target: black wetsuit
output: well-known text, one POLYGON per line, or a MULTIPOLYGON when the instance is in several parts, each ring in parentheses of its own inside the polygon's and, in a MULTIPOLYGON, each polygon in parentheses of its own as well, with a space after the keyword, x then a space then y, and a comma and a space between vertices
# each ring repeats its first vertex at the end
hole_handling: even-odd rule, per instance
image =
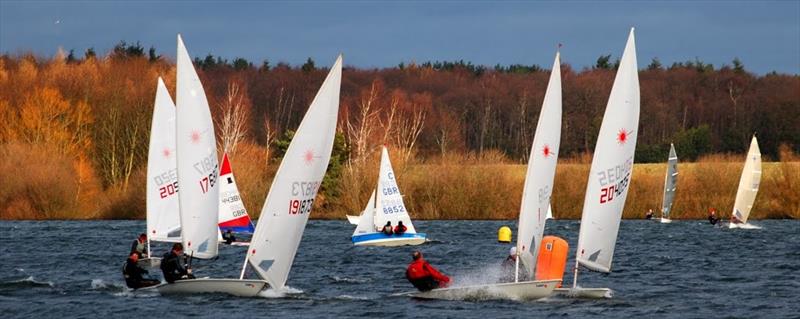
POLYGON ((164 278, 167 282, 172 283, 177 280, 184 279, 192 279, 195 277, 188 273, 188 272, 184 265, 182 256, 178 256, 171 251, 163 255, 160 267, 163 273, 164 278))
POLYGON ((229 245, 236 241, 236 239, 233 233, 226 233, 228 232, 224 233, 223 232, 222 236, 225 241, 225 243, 229 245))
POLYGON ((141 258, 148 254, 147 248, 146 244, 142 243, 141 246, 137 238, 136 240, 134 240, 131 246, 131 250, 130 253, 137 253, 138 257, 141 258))
POLYGON ((708 219, 711 225, 716 225, 719 220, 716 216, 712 215, 709 215, 708 219))
POLYGON ((145 277, 148 273, 148 271, 138 266, 136 262, 128 258, 123 268, 123 276, 125 280, 126 284, 129 288, 138 289, 138 288, 147 287, 155 285, 160 284, 160 281, 150 278, 145 277))

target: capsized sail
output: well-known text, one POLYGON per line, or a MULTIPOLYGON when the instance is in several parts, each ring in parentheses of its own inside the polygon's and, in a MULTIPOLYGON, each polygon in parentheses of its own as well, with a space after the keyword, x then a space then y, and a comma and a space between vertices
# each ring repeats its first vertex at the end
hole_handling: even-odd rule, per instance
POLYGON ((180 223, 177 174, 175 131, 175 106, 162 79, 159 76, 158 81, 151 128, 147 167, 147 189, 146 202, 147 212, 146 217, 148 240, 153 241, 180 241, 180 223))
POLYGON ((635 48, 634 31, 632 27, 614 82, 599 133, 588 180, 582 215, 577 252, 577 262, 593 271, 610 272, 622 213, 631 181, 640 109, 640 100, 638 74, 635 48))
POLYGON ((220 189, 219 216, 218 225, 221 232, 225 232, 229 230, 240 233, 253 233, 254 227, 244 205, 234 178, 228 154, 224 152, 220 172, 220 189))
POLYGON ((177 167, 178 183, 181 187, 179 194, 180 217, 182 229, 182 241, 185 253, 195 258, 208 259, 216 257, 218 253, 218 226, 219 192, 218 177, 219 169, 216 145, 216 137, 209 107, 203 87, 180 35, 178 35, 177 62, 177 90, 176 119, 177 167))
POLYGON ((546 219, 549 209, 560 144, 562 113, 562 101, 560 67, 560 55, 558 52, 555 58, 531 148, 521 204, 518 224, 517 253, 527 274, 533 277, 538 251, 542 239, 546 219))
POLYGON ((279 289, 284 287, 315 199, 330 160, 337 122, 341 81, 342 59, 341 54, 336 60, 305 115, 286 152, 270 188, 248 251, 247 260, 261 278, 267 281, 273 289, 279 289))
POLYGON ((397 226, 400 220, 407 228, 406 233, 413 234, 416 232, 404 203, 389 157, 387 148, 384 146, 382 150, 376 198, 376 207, 374 213, 375 217, 373 223, 375 228, 382 228, 387 222, 391 222, 392 227, 397 226))
POLYGON ((678 160, 673 144, 671 144, 670 149, 667 168, 662 205, 662 218, 669 219, 671 208, 675 195, 678 176, 677 166, 678 160))
POLYGON ((761 155, 757 139, 753 136, 751 142, 746 161, 741 176, 732 214, 742 223, 746 223, 749 217, 752 208, 760 185, 761 173, 761 155))

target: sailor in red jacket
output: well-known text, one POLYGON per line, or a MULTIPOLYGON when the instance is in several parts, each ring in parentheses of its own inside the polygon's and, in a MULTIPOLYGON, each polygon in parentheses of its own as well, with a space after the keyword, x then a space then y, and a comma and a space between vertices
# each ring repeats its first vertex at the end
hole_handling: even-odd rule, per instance
POLYGON ((412 284, 416 288, 421 291, 428 291, 437 288, 444 288, 448 286, 450 281, 450 278, 442 274, 422 258, 422 252, 416 251, 412 253, 413 260, 409 265, 406 272, 406 277, 412 284))

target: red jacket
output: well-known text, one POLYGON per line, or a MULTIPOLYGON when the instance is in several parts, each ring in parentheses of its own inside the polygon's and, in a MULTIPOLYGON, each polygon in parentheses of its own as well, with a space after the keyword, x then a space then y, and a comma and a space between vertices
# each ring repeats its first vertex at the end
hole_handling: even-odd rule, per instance
POLYGON ((401 234, 406 232, 407 228, 405 225, 397 225, 394 229, 394 233, 397 234, 401 234))
POLYGON ((450 283, 450 278, 442 274, 425 260, 421 258, 416 260, 409 264, 406 272, 406 276, 408 280, 415 280, 424 278, 431 277, 435 280, 441 283, 450 283))

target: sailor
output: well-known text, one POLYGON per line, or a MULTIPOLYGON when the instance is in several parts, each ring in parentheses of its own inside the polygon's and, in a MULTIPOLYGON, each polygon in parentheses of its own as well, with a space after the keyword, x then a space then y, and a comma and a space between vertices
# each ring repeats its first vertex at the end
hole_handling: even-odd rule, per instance
POLYGON ((719 219, 716 214, 716 210, 715 208, 711 208, 710 210, 709 208, 709 214, 708 219, 711 225, 716 225, 719 220, 719 219))
POLYGON ((421 291, 428 291, 437 288, 443 288, 448 286, 450 282, 450 278, 442 274, 436 269, 423 259, 422 253, 418 251, 414 251, 412 254, 413 261, 408 266, 406 273, 406 277, 412 284, 416 288, 421 291))
MULTIPOLYGON (((517 268, 516 264, 517 262, 517 250, 515 246, 514 246, 509 249, 509 254, 505 260, 501 263, 502 273, 501 282, 509 282, 514 281, 517 268)), ((522 265, 520 268, 519 266, 520 274, 520 278, 524 278, 528 275, 525 269, 522 265)))
POLYGON ((652 219, 654 214, 652 209, 648 209, 648 211, 645 216, 645 219, 652 219))
POLYGON ((139 258, 145 258, 149 257, 149 253, 147 249, 147 236, 145 233, 141 233, 132 243, 130 253, 136 253, 139 258))
POLYGON ((225 233, 222 234, 222 238, 226 241, 224 242, 229 245, 236 241, 236 237, 233 234, 231 230, 232 229, 227 229, 225 233))
POLYGON ((147 277, 148 271, 138 266, 139 255, 133 251, 129 256, 123 268, 123 276, 128 287, 135 289, 152 286, 160 284, 159 280, 154 279, 147 277))
POLYGON ((407 227, 405 225, 404 226, 402 221, 398 221, 398 225, 394 228, 394 234, 398 235, 398 236, 403 234, 407 231, 407 227))
POLYGON ((391 221, 387 221, 387 222, 381 230, 385 235, 390 236, 393 234, 393 227, 392 229, 391 221))
POLYGON ((175 243, 170 251, 163 255, 160 267, 167 282, 172 283, 177 280, 188 279, 194 279, 191 268, 187 268, 184 261, 183 247, 181 243, 175 243))

